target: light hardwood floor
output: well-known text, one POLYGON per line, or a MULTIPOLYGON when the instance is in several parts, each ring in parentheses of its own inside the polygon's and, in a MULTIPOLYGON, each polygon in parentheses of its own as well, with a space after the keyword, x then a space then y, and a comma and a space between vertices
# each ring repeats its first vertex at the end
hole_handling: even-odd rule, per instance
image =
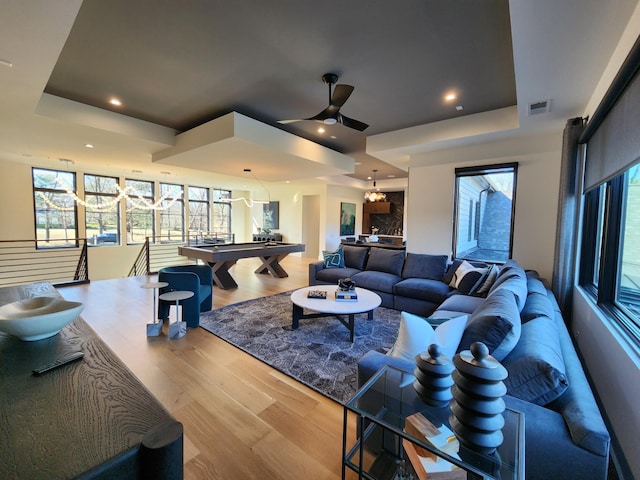
MULTIPOLYGON (((60 288, 60 292, 65 298, 83 302, 85 306, 82 316, 139 379, 184 426, 184 479, 338 479, 341 473, 343 407, 266 365, 200 328, 190 329, 183 339, 168 340, 167 336, 146 337, 146 324, 152 320, 153 291, 140 288, 140 284, 157 279, 145 276, 92 282, 87 285, 60 288)), ((279 279, 253 273, 260 263, 257 259, 242 259, 230 270, 240 286, 234 290, 221 290, 214 286, 214 308, 302 287, 308 285, 308 265, 313 259, 289 256, 282 262, 290 277, 279 279)), ((350 418, 349 441, 353 441, 354 421, 350 418)), ((345 328, 337 322, 335 328, 345 328)))

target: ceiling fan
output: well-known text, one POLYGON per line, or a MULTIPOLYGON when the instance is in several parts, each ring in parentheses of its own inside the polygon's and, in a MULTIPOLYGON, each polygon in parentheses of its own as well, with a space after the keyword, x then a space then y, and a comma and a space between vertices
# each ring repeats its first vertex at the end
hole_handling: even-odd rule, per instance
POLYGON ((354 86, 341 84, 335 86, 338 79, 338 75, 331 73, 327 73, 322 76, 323 81, 329 88, 329 106, 313 117, 301 119, 281 120, 277 123, 284 124, 288 124, 301 121, 311 120, 330 125, 339 123, 347 127, 355 129, 359 131, 364 131, 369 125, 345 116, 340 113, 340 109, 344 104, 354 90, 354 86), (332 95, 332 88, 333 84, 335 87, 332 95))

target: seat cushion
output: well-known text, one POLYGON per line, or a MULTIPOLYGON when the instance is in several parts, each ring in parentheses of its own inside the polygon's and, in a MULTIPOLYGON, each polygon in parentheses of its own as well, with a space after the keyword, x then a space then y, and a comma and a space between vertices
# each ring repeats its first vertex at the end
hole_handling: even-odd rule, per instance
POLYGON ((449 295, 451 288, 446 284, 441 281, 422 278, 407 278, 397 283, 393 288, 393 293, 400 296, 428 301, 436 303, 442 303, 449 295))
POLYGON ((464 295, 454 294, 448 297, 445 301, 440 304, 437 310, 438 311, 442 310, 459 312, 472 313, 484 302, 483 298, 464 295))
POLYGON ((352 276, 352 280, 355 281, 357 287, 359 287, 371 290, 393 294, 393 286, 401 280, 400 276, 378 271, 372 271, 366 270, 358 273, 352 276))
POLYGON ((513 350, 520 337, 521 330, 520 313, 514 296, 509 290, 501 290, 493 293, 483 301, 470 317, 460 344, 460 350, 468 350, 471 344, 475 342, 482 342, 488 347, 490 354, 500 362, 513 350))
POLYGON ((404 263, 402 274, 402 278, 419 278, 436 280, 441 281, 445 273, 447 264, 447 255, 435 255, 423 254, 407 253, 404 263))
POLYGON ((325 268, 318 271, 316 275, 316 281, 328 283, 337 285, 338 280, 344 278, 348 277, 352 277, 361 271, 353 268, 325 268))
POLYGON ((401 277, 405 256, 405 252, 402 250, 397 250, 372 247, 369 253, 369 257, 367 261, 366 270, 378 271, 388 273, 398 277, 401 277))

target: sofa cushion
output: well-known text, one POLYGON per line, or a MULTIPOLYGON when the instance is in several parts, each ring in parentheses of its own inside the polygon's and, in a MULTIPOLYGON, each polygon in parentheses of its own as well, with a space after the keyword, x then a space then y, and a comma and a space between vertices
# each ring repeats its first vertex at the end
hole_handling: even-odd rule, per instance
POLYGON ((482 342, 487 346, 491 355, 499 361, 503 360, 515 346, 520 336, 521 328, 519 310, 514 296, 509 290, 501 290, 493 293, 485 299, 470 317, 458 350, 468 350, 471 344, 475 342, 482 342))
POLYGON ((407 253, 402 272, 402 278, 419 278, 436 280, 441 281, 445 273, 448 259, 447 255, 433 255, 425 254, 407 253))
POLYGON ((434 316, 441 310, 463 312, 468 313, 472 313, 484 302, 484 298, 455 294, 450 296, 446 300, 439 305, 438 309, 434 312, 434 316))
POLYGON ((344 278, 348 277, 352 277, 356 274, 361 272, 359 270, 351 268, 323 268, 316 273, 316 281, 329 283, 337 285, 338 280, 344 278))
POLYGON ((404 250, 397 250, 372 247, 369 252, 369 256, 365 270, 370 270, 388 273, 399 277, 401 275, 404 262, 405 254, 404 250))
POLYGON ((333 268, 345 268, 344 258, 344 254, 343 249, 344 248, 340 247, 334 251, 323 251, 324 267, 328 269, 333 268))
POLYGON ((534 292, 528 294, 526 302, 520 314, 521 320, 523 324, 539 317, 546 317, 553 318, 554 313, 552 305, 547 295, 534 292))
POLYGON ((393 288, 393 293, 399 296, 429 301, 435 303, 442 303, 449 295, 451 288, 446 284, 441 281, 423 278, 407 278, 396 284, 393 288))
POLYGON ((451 359, 455 354, 467 321, 467 315, 458 316, 450 319, 438 326, 435 330, 425 318, 405 312, 401 312, 401 316, 397 339, 388 355, 395 358, 402 358, 413 361, 415 356, 426 351, 431 343, 437 343, 441 348, 441 353, 451 359))
POLYGON ((369 249, 365 247, 350 246, 347 245, 343 246, 344 254, 344 260, 346 268, 351 268, 359 270, 364 270, 369 249))
POLYGON ((400 276, 378 271, 374 271, 364 270, 366 271, 359 272, 351 276, 352 280, 356 283, 356 286, 367 289, 392 294, 393 292, 393 286, 401 280, 400 276))
POLYGON ((459 259, 456 259, 449 265, 443 277, 442 281, 445 283, 450 284, 457 269, 463 261, 459 259))
POLYGON ((546 316, 541 316, 531 320, 522 326, 521 335, 517 345, 511 353, 501 362, 508 372, 508 376, 504 382, 510 395, 543 406, 559 397, 568 388, 568 381, 565 371, 565 365, 556 327, 552 319, 546 316))
POLYGON ((464 294, 472 294, 478 286, 481 285, 483 280, 487 273, 487 269, 482 267, 477 267, 464 260, 458 267, 455 272, 449 283, 450 287, 455 288, 464 294))
POLYGON ((523 309, 528 292, 527 287, 527 279, 524 270, 517 266, 511 266, 505 271, 501 270, 497 278, 489 290, 488 296, 490 296, 496 291, 500 289, 506 289, 512 292, 516 299, 519 311, 523 309))
POLYGON ((491 287, 497 278, 500 270, 497 265, 490 265, 488 270, 480 285, 479 284, 474 293, 474 294, 478 296, 483 296, 483 297, 487 295, 491 287))

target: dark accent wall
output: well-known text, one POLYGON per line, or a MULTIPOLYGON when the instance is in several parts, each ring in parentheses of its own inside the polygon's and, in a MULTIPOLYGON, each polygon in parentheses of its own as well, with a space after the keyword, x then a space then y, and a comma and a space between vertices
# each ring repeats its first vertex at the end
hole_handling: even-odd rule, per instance
POLYGON ((369 222, 363 221, 363 234, 371 233, 369 226, 373 225, 379 228, 379 235, 403 235, 404 227, 403 223, 404 211, 404 190, 397 192, 385 192, 388 202, 390 202, 390 213, 386 214, 369 214, 369 222))

